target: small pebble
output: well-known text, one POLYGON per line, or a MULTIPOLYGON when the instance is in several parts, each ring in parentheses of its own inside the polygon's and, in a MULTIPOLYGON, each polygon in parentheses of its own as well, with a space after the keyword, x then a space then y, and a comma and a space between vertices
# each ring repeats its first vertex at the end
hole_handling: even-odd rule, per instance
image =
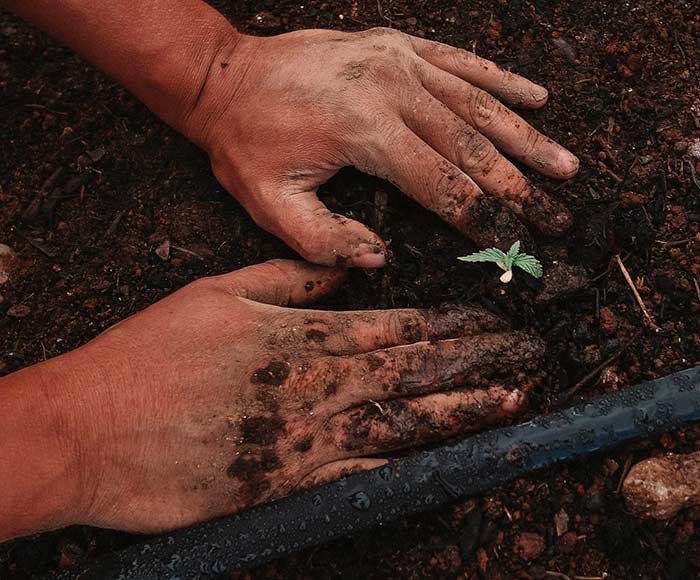
POLYGON ((690 143, 687 149, 687 153, 692 157, 696 159, 700 159, 700 139, 696 139, 690 143))
POLYGON ((519 556, 524 560, 529 561, 535 559, 542 554, 545 548, 545 541, 541 535, 533 532, 522 532, 518 537, 513 548, 514 553, 519 556))
POLYGON ((686 455, 668 454, 650 458, 633 466, 624 481, 622 491, 629 509, 641 518, 669 519, 674 516, 682 509, 692 506, 700 505, 700 451, 686 455))
POLYGON ((27 316, 32 312, 29 306, 22 304, 16 304, 12 306, 7 310, 7 315, 16 318, 23 318, 27 316))
POLYGON ((170 256, 170 251, 171 245, 169 240, 164 240, 155 250, 156 255, 162 260, 167 261, 170 256))

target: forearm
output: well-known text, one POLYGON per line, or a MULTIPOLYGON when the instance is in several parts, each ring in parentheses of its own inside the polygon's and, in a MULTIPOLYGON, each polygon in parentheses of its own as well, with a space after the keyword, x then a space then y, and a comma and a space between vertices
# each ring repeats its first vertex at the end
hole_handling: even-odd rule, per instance
POLYGON ((70 402, 73 389, 67 382, 71 379, 61 370, 61 359, 54 359, 0 379, 0 491, 0 541, 23 535, 64 526, 71 523, 78 512, 81 474, 80 461, 72 435, 75 431, 76 410, 70 402))
POLYGON ((0 4, 71 47, 121 83, 167 123, 186 134, 196 142, 202 141, 196 124, 206 125, 206 120, 197 118, 197 107, 215 59, 232 55, 239 36, 233 27, 221 14, 201 0, 31 0, 0 0, 0 4))

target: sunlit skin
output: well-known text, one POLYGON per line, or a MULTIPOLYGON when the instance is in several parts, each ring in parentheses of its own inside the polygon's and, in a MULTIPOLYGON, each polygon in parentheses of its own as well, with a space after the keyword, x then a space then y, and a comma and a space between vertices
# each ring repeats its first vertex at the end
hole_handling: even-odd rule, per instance
POLYGON ((0 379, 0 540, 79 522, 146 533, 170 529, 231 512, 357 470, 380 466, 392 451, 477 429, 521 411, 544 351, 540 339, 510 331, 505 323, 482 311, 460 308, 435 313, 413 310, 352 313, 295 310, 337 287, 345 267, 380 268, 389 254, 384 241, 363 224, 331 213, 315 195, 318 187, 347 165, 385 178, 479 244, 507 249, 513 241, 527 239, 524 223, 547 235, 561 235, 571 223, 570 214, 559 202, 531 185, 505 154, 552 178, 569 178, 577 172, 578 159, 501 104, 531 109, 543 106, 549 96, 542 87, 467 52, 383 28, 352 34, 322 30, 300 31, 267 38, 242 35, 214 9, 199 0, 0 0, 0 4, 61 40, 127 87, 161 118, 209 152, 214 174, 260 225, 292 246, 307 262, 276 261, 194 283, 109 330, 80 349, 0 379))
POLYGON ((289 308, 314 301, 337 287, 343 272, 301 262, 278 260, 194 283, 108 330, 82 348, 0 379, 0 439, 3 443, 0 454, 0 539, 76 523, 152 533, 223 515, 356 470, 380 466, 387 460, 370 457, 483 427, 520 412, 543 355, 542 340, 521 332, 509 332, 506 323, 483 311, 462 306, 435 312, 405 309, 383 311, 329 312, 289 308))

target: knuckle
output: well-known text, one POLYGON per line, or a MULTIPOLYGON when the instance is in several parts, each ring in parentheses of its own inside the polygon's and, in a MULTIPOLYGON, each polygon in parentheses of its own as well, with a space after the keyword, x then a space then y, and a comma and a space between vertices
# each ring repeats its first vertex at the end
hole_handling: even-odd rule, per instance
POLYGON ((525 152, 529 154, 534 152, 538 150, 542 142, 542 135, 536 130, 529 125, 526 131, 525 138, 523 147, 525 152))
POLYGON ((471 169, 476 167, 480 167, 490 171, 497 159, 498 153, 494 146, 487 139, 472 128, 465 125, 458 130, 453 140, 455 144, 461 164, 466 169, 471 169))
POLYGON ((344 378, 349 370, 347 360, 340 358, 335 359, 329 358, 321 358, 293 369, 288 382, 290 391, 303 402, 312 399, 327 399, 336 395, 342 388, 344 378))
POLYGON ((465 179, 461 170, 446 160, 439 160, 432 169, 432 174, 429 179, 432 186, 427 194, 429 206, 441 216, 449 220, 459 214, 464 203, 468 200, 472 189, 465 179))
POLYGON ((410 344, 426 340, 427 336, 427 325, 425 316, 417 311, 412 312, 405 312, 393 313, 388 320, 386 333, 390 342, 398 344, 410 344))
POLYGON ((220 289, 218 282, 216 277, 203 277, 190 282, 187 286, 188 291, 197 294, 205 294, 220 289))
POLYGON ((494 122, 498 115, 501 105, 497 100, 485 91, 479 89, 475 91, 470 102, 471 114, 472 119, 475 125, 479 129, 483 129, 488 127, 494 122))

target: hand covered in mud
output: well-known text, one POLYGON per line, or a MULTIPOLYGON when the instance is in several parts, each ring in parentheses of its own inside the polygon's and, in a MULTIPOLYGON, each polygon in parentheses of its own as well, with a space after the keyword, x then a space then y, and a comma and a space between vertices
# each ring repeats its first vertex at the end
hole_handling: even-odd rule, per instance
POLYGON ((290 309, 286 305, 308 303, 336 287, 343 275, 337 271, 293 261, 274 261, 221 276, 199 280, 109 330, 81 349, 43 364, 59 365, 64 375, 81 377, 76 388, 59 381, 74 410, 69 421, 77 435, 69 448, 79 497, 63 524, 78 522, 142 532, 155 532, 230 513, 306 486, 338 478, 349 472, 381 465, 387 460, 372 456, 477 429, 517 413, 525 404, 525 393, 534 382, 543 353, 543 342, 522 332, 508 332, 507 325, 487 312, 469 307, 454 307, 440 311, 404 310, 341 312, 290 309))
POLYGON ((331 213, 317 197, 316 190, 342 167, 351 166, 391 181, 407 194, 482 246, 498 246, 506 250, 512 241, 528 239, 520 219, 547 235, 563 234, 572 220, 565 207, 533 186, 502 152, 553 178, 569 178, 577 172, 579 162, 570 152, 544 136, 496 99, 524 108, 540 108, 548 98, 546 89, 468 52, 387 29, 374 29, 354 34, 322 30, 305 30, 268 38, 239 36, 213 58, 190 124, 189 135, 209 151, 215 176, 245 207, 258 224, 282 239, 311 262, 328 265, 342 264, 370 268, 384 265, 386 250, 384 242, 364 225, 331 213))

